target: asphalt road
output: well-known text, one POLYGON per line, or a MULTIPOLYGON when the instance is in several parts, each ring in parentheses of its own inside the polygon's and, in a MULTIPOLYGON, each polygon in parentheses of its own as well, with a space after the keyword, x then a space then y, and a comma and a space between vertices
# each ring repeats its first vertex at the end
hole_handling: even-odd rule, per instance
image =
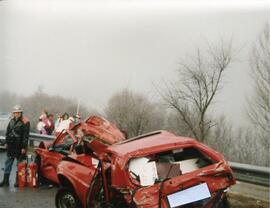
POLYGON ((253 184, 237 181, 237 184, 236 184, 230 188, 229 195, 229 199, 230 203, 232 206, 232 208, 269 208, 270 206, 270 188, 268 187, 253 184))
MULTIPOLYGON (((16 165, 15 167, 16 160, 13 165, 12 174, 10 178, 10 187, 6 188, 0 188, 0 208, 51 208, 55 207, 54 201, 56 192, 57 191, 57 187, 52 187, 46 186, 39 188, 14 188, 15 177, 16 165)), ((2 151, 0 153, 0 179, 2 180, 4 172, 3 173, 4 162, 6 157, 6 153, 2 151)))

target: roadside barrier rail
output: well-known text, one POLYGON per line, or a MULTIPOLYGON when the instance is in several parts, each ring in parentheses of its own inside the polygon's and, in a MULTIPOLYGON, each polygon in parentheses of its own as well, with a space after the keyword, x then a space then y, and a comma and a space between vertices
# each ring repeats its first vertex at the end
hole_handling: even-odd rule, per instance
MULTIPOLYGON (((270 168, 268 167, 264 167, 246 164, 239 163, 233 162, 229 162, 229 164, 233 171, 235 176, 238 181, 244 181, 250 183, 261 185, 270 187, 269 186, 270 178, 270 168)), ((33 146, 35 140, 35 142, 48 141, 53 141, 55 138, 55 136, 49 135, 45 135, 34 133, 30 133, 29 138, 30 142, 33 146)))
POLYGON ((44 135, 36 133, 30 133, 29 136, 30 143, 32 141, 39 141, 37 142, 46 141, 53 141, 56 137, 52 135, 44 135))
POLYGON ((270 187, 270 167, 265 167, 247 164, 238 163, 234 162, 229 162, 229 164, 233 171, 235 176, 238 181, 244 181, 250 183, 266 186, 270 187))

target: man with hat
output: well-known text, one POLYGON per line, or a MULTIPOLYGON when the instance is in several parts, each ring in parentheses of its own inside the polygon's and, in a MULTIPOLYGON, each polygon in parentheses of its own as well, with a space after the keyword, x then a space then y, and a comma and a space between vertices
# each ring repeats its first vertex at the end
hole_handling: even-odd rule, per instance
MULTIPOLYGON (((13 113, 13 117, 10 121, 7 128, 6 133, 7 154, 7 158, 5 162, 4 176, 3 180, 0 184, 0 187, 9 186, 9 178, 12 168, 13 163, 16 157, 17 163, 26 158, 26 153, 28 142, 29 132, 30 128, 30 124, 29 120, 23 117, 23 111, 20 105, 15 105, 12 112, 13 113)), ((16 175, 16 181, 14 185, 16 187, 18 186, 17 173, 16 175)))

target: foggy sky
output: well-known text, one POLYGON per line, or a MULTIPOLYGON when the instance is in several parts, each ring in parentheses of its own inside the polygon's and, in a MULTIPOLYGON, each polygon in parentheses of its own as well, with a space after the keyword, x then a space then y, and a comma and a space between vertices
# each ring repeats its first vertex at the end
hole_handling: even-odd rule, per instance
POLYGON ((212 1, 98 1, 73 0, 68 1, 36 0, 9 0, 0 2, 0 68, 1 76, 0 89, 6 89, 19 94, 28 95, 37 90, 38 86, 43 86, 46 93, 57 94, 81 100, 85 104, 99 110, 103 109, 111 95, 117 91, 126 88, 147 94, 151 99, 156 100, 157 96, 152 84, 159 85, 165 79, 172 79, 178 66, 180 58, 192 53, 197 47, 204 46, 205 41, 217 43, 220 38, 227 39, 233 38, 234 46, 241 49, 236 61, 226 73, 224 86, 216 101, 216 108, 219 113, 224 113, 236 123, 243 119, 243 111, 245 107, 245 96, 250 96, 252 89, 252 84, 249 77, 250 71, 248 60, 248 54, 252 45, 256 40, 265 23, 270 21, 270 4, 265 1, 239 1, 235 3, 223 1, 216 2, 212 1))

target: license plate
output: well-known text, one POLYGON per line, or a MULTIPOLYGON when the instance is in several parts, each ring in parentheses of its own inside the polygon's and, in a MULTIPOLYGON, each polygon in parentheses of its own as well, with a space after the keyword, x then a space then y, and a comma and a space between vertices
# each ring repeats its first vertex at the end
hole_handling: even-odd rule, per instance
POLYGON ((212 197, 211 196, 211 195, 208 188, 207 183, 202 183, 204 184, 197 185, 187 189, 171 194, 167 196, 168 201, 171 208, 177 207, 183 205, 198 201, 212 197))

